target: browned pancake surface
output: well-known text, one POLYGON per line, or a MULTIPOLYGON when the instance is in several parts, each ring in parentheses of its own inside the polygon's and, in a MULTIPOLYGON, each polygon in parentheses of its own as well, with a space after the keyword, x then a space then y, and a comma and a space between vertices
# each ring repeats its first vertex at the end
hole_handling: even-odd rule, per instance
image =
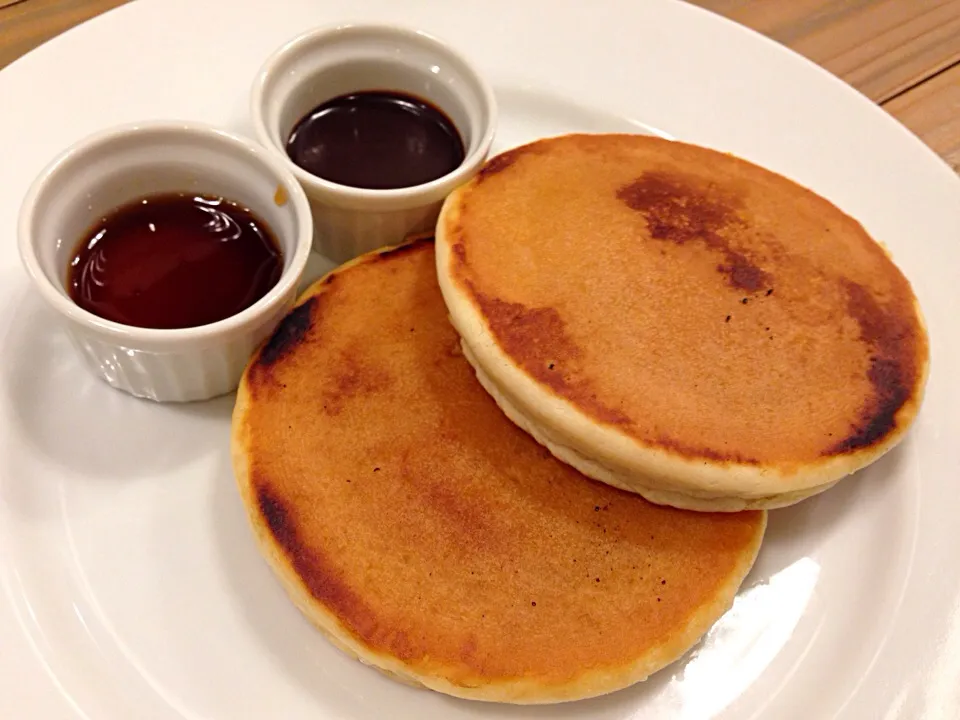
POLYGON ((536 382, 576 405, 590 417, 656 449, 715 461, 777 466, 786 471, 819 458, 852 452, 881 443, 913 419, 927 360, 927 341, 908 281, 860 225, 824 199, 775 174, 726 154, 643 136, 572 136, 533 143, 493 159, 461 196, 459 224, 446 230, 453 255, 453 280, 480 310, 500 348, 536 382))
POLYGON ((680 635, 697 612, 725 602, 720 596, 749 569, 765 521, 763 513, 716 514, 687 512, 649 504, 641 498, 588 480, 560 462, 505 418, 477 382, 461 353, 436 283, 433 243, 419 243, 366 261, 324 282, 290 315, 250 364, 241 392, 247 405, 235 421, 235 440, 243 449, 258 523, 266 527, 317 606, 333 614, 346 632, 371 652, 396 658, 418 673, 468 687, 522 677, 550 687, 572 682, 585 670, 620 670, 680 635))

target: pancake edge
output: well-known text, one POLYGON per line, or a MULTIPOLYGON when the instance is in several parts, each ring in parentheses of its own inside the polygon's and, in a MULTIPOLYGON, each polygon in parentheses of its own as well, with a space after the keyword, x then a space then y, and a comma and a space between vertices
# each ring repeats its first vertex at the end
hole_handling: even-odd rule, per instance
MULTIPOLYGON (((533 436, 556 456, 589 477, 644 496, 648 500, 681 508, 722 511, 727 504, 732 512, 748 507, 782 508, 827 489, 845 477, 877 461, 904 439, 913 425, 923 401, 930 370, 929 349, 916 384, 916 390, 895 415, 897 427, 879 442, 855 451, 799 463, 794 471, 785 471, 773 465, 757 465, 680 455, 646 445, 612 426, 590 417, 574 404, 550 391, 516 365, 495 339, 489 325, 467 290, 454 277, 453 266, 455 259, 452 247, 456 240, 448 230, 460 226, 461 199, 476 186, 476 178, 454 190, 444 201, 436 226, 436 254, 438 281, 452 322, 471 356, 470 362, 512 407, 515 415, 524 419, 527 431, 538 430, 541 437, 533 436)), ((918 298, 912 293, 918 330, 929 341, 929 336, 918 298)), ((889 258, 887 247, 877 242, 889 258)))
POLYGON ((551 452, 555 457, 587 476, 623 490, 636 493, 652 503, 687 510, 709 512, 736 512, 754 510, 771 510, 790 506, 831 488, 837 481, 805 491, 787 492, 764 498, 742 498, 734 496, 712 496, 682 493, 678 491, 659 487, 652 483, 644 483, 642 478, 618 476, 615 472, 583 456, 573 449, 551 438, 549 431, 536 426, 530 419, 523 415, 502 390, 496 386, 477 364, 475 358, 467 345, 461 340, 464 355, 472 365, 478 380, 492 397, 505 415, 513 422, 551 452))
MULTIPOLYGON (((251 409, 251 397, 247 380, 247 372, 258 360, 266 341, 253 353, 241 379, 231 421, 231 458, 236 482, 258 550, 295 606, 332 645, 348 656, 376 669, 392 679, 405 684, 468 700, 526 705, 551 704, 592 698, 630 687, 679 660, 699 641, 732 606, 737 593, 756 561, 767 527, 767 513, 763 511, 751 544, 740 553, 737 564, 724 582, 716 588, 713 599, 700 605, 688 618, 686 626, 668 641, 650 650, 638 661, 620 668, 588 669, 566 684, 546 686, 533 677, 499 678, 489 681, 479 678, 469 685, 455 683, 443 676, 444 666, 432 673, 412 667, 367 645, 342 626, 336 615, 313 597, 274 536, 260 510, 247 451, 245 419, 251 409)), ((326 291, 328 277, 412 243, 404 243, 360 256, 331 271, 310 285, 296 300, 293 309, 326 291)))

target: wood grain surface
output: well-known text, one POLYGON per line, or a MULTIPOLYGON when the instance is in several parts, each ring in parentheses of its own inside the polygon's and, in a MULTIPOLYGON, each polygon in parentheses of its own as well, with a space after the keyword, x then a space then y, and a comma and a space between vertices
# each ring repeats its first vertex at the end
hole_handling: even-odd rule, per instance
POLYGON ((885 107, 940 155, 956 172, 960 173, 960 64, 956 64, 888 102, 885 107))
MULTIPOLYGON (((960 171, 960 0, 688 0, 692 3, 725 16, 766 35, 818 63, 888 110, 945 159, 954 169, 960 171)), ((53 36, 128 0, 0 0, 0 69, 53 36)))
POLYGON ((843 79, 876 102, 883 103, 949 66, 960 62, 960 0, 692 0, 694 4, 714 11, 758 31, 799 52, 843 79))
POLYGON ((128 0, 21 0, 0 10, 0 69, 49 39, 80 23, 124 3, 128 0))

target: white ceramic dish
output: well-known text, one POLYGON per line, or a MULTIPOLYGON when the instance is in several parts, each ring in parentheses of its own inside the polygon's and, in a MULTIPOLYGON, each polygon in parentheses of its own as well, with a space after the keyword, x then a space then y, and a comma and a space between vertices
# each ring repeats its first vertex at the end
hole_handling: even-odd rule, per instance
POLYGON ((420 30, 381 24, 347 23, 307 31, 286 43, 265 61, 252 86, 250 112, 257 138, 287 164, 308 194, 315 222, 315 250, 339 263, 366 252, 402 241, 407 235, 433 229, 444 197, 475 174, 490 150, 497 126, 497 103, 489 84, 459 52, 420 30), (284 146, 297 121, 322 102, 357 90, 395 90, 429 100, 452 120, 464 142, 465 158, 455 170, 431 182, 407 188, 372 190, 345 186, 322 179, 300 168, 287 157, 284 146))
POLYGON ((250 355, 292 305, 311 250, 312 220, 306 197, 284 163, 253 142, 214 127, 184 122, 141 122, 106 129, 69 146, 44 169, 26 194, 20 213, 18 231, 20 253, 29 274, 41 296, 59 314, 68 333, 89 367, 114 387, 139 397, 160 401, 198 401, 234 391, 250 355), (285 262, 279 282, 254 305, 224 320, 199 327, 172 330, 139 328, 103 319, 75 305, 65 290, 66 269, 79 239, 98 218, 147 194, 189 191, 225 197, 253 210, 275 232, 285 262))
POLYGON ((140 0, 68 33, 0 73, 0 98, 17 113, 0 113, 0 224, 9 235, 0 249, 0 682, 0 718, 146 720, 514 718, 794 720, 927 718, 953 720, 960 715, 960 566, 957 560, 960 458, 960 331, 960 181, 932 152, 871 103, 801 58, 720 18, 672 0, 559 4, 545 0, 485 0, 476 3, 309 0, 283 0, 278 4, 183 0, 140 0), (187 406, 140 403, 94 379, 80 364, 19 266, 13 237, 17 208, 31 180, 54 153, 91 131, 120 122, 155 117, 187 117, 250 132, 246 93, 263 59, 288 37, 339 18, 399 23, 433 32, 474 59, 497 93, 501 117, 495 151, 542 135, 572 130, 651 129, 739 154, 813 187, 864 222, 888 246, 917 289, 929 323, 934 361, 924 408, 910 437, 883 461, 821 496, 771 515, 766 545, 736 604, 693 653, 644 684, 598 700, 564 706, 525 709, 460 702, 400 685, 345 657, 317 635, 286 598, 254 548, 230 470, 228 443, 231 397, 187 406))

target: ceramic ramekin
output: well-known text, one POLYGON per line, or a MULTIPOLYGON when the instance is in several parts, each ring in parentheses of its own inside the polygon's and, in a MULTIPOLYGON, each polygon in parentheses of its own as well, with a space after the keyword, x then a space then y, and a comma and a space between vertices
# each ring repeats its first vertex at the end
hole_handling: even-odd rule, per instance
POLYGON ((266 60, 254 83, 251 95, 251 116, 258 140, 281 157, 304 188, 313 212, 316 250, 336 262, 343 262, 368 251, 397 243, 410 234, 433 230, 444 197, 475 174, 488 155, 497 123, 497 106, 491 87, 467 60, 444 43, 423 32, 386 25, 346 24, 308 31, 285 44, 266 60), (465 146, 465 160, 456 170, 431 182, 407 188, 383 190, 360 189, 330 182, 305 171, 290 160, 284 147, 297 121, 322 102, 344 94, 364 90, 393 90, 422 98, 442 110, 456 124, 465 146))
POLYGON ((20 255, 27 272, 44 300, 58 313, 76 347, 94 371, 115 388, 155 401, 195 401, 234 391, 250 354, 291 307, 312 246, 312 222, 307 198, 284 163, 254 143, 220 129, 193 123, 171 122, 143 122, 102 131, 71 146, 47 166, 28 191, 21 208, 18 231, 20 255), (270 226, 281 246, 284 264, 279 282, 260 300, 242 312, 218 322, 186 329, 143 329, 106 320, 76 306, 66 291, 67 266, 84 234, 102 215, 141 196, 167 192, 192 192, 222 196, 247 207, 270 226))

